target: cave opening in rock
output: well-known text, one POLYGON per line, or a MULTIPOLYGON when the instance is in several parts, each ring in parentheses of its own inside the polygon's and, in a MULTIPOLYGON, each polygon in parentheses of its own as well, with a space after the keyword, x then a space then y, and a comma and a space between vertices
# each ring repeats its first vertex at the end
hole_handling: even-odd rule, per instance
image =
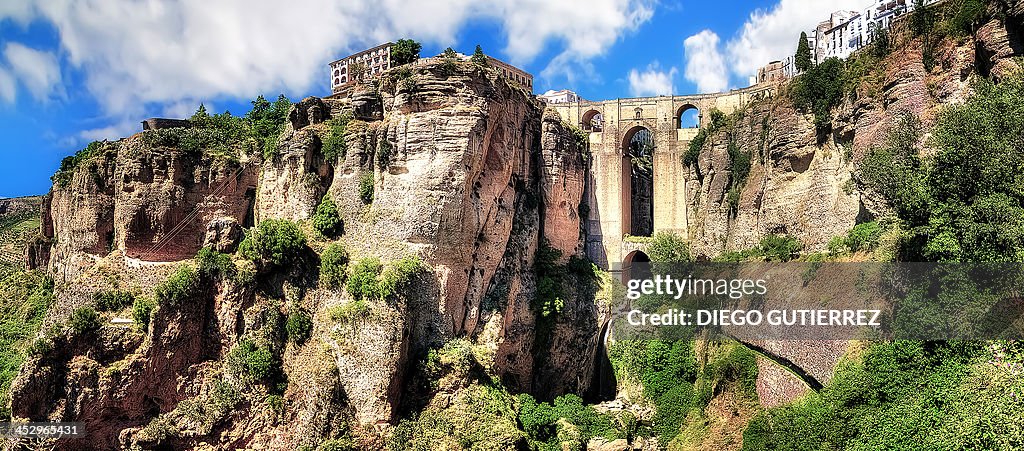
POLYGON ((641 126, 635 126, 627 132, 623 144, 623 178, 622 182, 623 202, 623 234, 647 237, 651 236, 654 230, 653 217, 653 156, 655 147, 653 134, 648 128, 641 126))

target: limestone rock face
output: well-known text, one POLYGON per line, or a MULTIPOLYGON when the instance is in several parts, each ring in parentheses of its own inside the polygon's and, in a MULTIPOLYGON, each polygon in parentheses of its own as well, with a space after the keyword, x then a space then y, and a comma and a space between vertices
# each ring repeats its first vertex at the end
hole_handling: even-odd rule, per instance
POLYGON ((736 199, 730 204, 729 193, 734 185, 728 138, 723 132, 709 139, 692 173, 688 184, 690 199, 691 248, 696 255, 712 257, 726 250, 743 249, 756 246, 762 237, 769 234, 790 234, 801 240, 808 250, 824 249, 831 237, 844 233, 853 226, 859 210, 858 197, 844 192, 843 187, 850 178, 851 162, 845 159, 841 148, 831 141, 819 147, 813 124, 789 104, 763 102, 752 105, 751 112, 734 127, 732 138, 741 151, 750 153, 752 162, 750 172, 736 199))
POLYGON ((233 253, 236 250, 243 234, 241 226, 235 218, 227 217, 223 217, 211 220, 207 226, 203 246, 208 246, 219 252, 233 253))
POLYGON ((346 227, 338 241, 346 247, 353 262, 373 256, 385 263, 417 255, 428 269, 426 276, 396 299, 356 301, 344 288, 327 288, 316 279, 325 238, 310 234, 311 247, 291 266, 270 274, 237 257, 237 273, 203 280, 202 289, 190 289, 186 303, 158 307, 146 334, 103 326, 101 340, 59 339, 53 350, 32 358, 12 389, 16 416, 84 421, 96 429, 85 448, 155 447, 290 448, 319 443, 326 435, 355 425, 363 437, 386 432, 402 408, 409 375, 429 349, 462 337, 481 350, 479 362, 516 390, 547 398, 571 391, 584 393, 590 384, 600 316, 590 284, 569 277, 560 316, 539 326, 534 258, 542 240, 561 253, 561 263, 580 253, 580 208, 587 163, 573 133, 554 116, 545 116, 543 104, 490 69, 459 62, 453 73, 432 64, 413 65, 410 75, 386 72, 379 86, 360 85, 342 98, 307 98, 293 106, 274 153, 243 155, 240 163, 147 144, 144 133, 105 146, 102 154, 85 160, 64 183, 56 184, 44 208, 43 233, 51 244, 50 266, 59 282, 56 323, 112 283, 97 274, 119 273, 128 286, 148 293, 203 246, 232 253, 246 228, 267 219, 288 219, 304 228, 325 195, 330 194, 346 227), (281 397, 287 408, 276 420, 259 397, 237 405, 239 418, 202 421, 223 384, 234 384, 226 355, 244 339, 258 341, 278 354, 288 382, 281 397), (283 316, 297 309, 306 311, 314 322, 306 345, 284 342, 283 316), (344 154, 334 161, 325 160, 321 146, 329 131, 327 119, 347 117, 344 154), (352 317, 337 313, 348 308, 361 313, 352 317), (372 187, 372 202, 362 192, 372 187))
POLYGON ((69 280, 92 265, 94 259, 118 250, 130 257, 150 261, 180 260, 194 256, 203 243, 206 225, 215 218, 230 217, 241 223, 251 207, 257 174, 247 164, 189 155, 178 149, 148 146, 142 140, 141 134, 107 145, 102 155, 82 164, 66 184, 56 183, 45 206, 47 223, 43 227, 44 235, 53 239, 51 268, 57 280, 69 280))
POLYGON ((308 129, 301 129, 290 133, 278 147, 278 155, 263 161, 256 196, 255 220, 256 224, 265 219, 286 219, 294 221, 304 220, 310 217, 326 191, 327 182, 332 178, 332 167, 326 163, 320 151, 321 141, 317 134, 308 129))

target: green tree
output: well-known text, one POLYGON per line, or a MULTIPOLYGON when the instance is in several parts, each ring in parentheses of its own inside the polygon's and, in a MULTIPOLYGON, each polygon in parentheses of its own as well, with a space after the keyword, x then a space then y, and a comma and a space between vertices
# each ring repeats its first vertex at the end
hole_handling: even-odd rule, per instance
POLYGON ((820 133, 827 131, 831 128, 832 110, 842 101, 844 92, 843 85, 844 65, 843 61, 837 58, 828 58, 820 64, 812 66, 809 70, 797 79, 793 86, 793 98, 797 107, 805 111, 813 112, 816 129, 820 133))
POLYGON ((392 66, 397 66, 407 64, 414 62, 419 58, 422 47, 420 43, 411 39, 399 39, 391 49, 390 57, 392 66))
POLYGON ((801 32, 795 57, 795 66, 798 72, 805 72, 810 69, 813 63, 810 47, 808 43, 808 38, 806 32, 801 32))
POLYGON ((484 53, 481 46, 477 45, 473 54, 470 59, 471 62, 482 66, 488 66, 488 58, 484 53))

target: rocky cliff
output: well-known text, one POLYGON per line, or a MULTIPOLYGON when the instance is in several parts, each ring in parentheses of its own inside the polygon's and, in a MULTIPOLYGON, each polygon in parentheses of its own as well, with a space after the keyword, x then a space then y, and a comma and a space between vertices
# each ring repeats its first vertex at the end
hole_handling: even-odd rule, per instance
POLYGON ((252 447, 293 448, 342 437, 378 447, 398 417, 410 377, 428 351, 461 336, 480 351, 476 360, 511 389, 545 397, 588 390, 599 317, 592 290, 566 279, 558 316, 542 316, 534 301, 538 283, 533 260, 540 246, 557 251, 562 265, 581 250, 578 209, 583 190, 584 155, 574 134, 527 92, 487 68, 464 62, 427 62, 389 72, 378 81, 326 99, 310 98, 294 105, 274 152, 262 155, 242 147, 190 150, 167 144, 155 130, 99 146, 58 177, 44 207, 42 231, 51 245, 48 265, 57 282, 58 301, 48 323, 52 324, 11 389, 14 417, 86 422, 89 437, 64 443, 65 449, 252 447), (378 257, 385 264, 413 256, 422 261, 426 274, 387 302, 356 300, 351 292, 317 283, 319 253, 331 244, 343 244, 352 262, 378 257), (237 256, 220 273, 190 260, 203 245, 232 253, 240 238, 238 230, 271 219, 295 220, 310 238, 305 249, 289 267, 269 271, 237 256), (63 320, 112 289, 137 293, 142 299, 156 287, 155 308, 147 328, 108 325, 111 318, 130 315, 131 308, 99 314, 99 326, 63 320), (232 356, 253 344, 280 361, 279 383, 248 384, 230 369, 232 356), (312 231, 310 220, 325 197, 333 200, 344 229, 335 240, 312 231), (284 322, 301 311, 312 318, 311 337, 301 343, 285 339, 284 322), (342 154, 325 156, 324 144, 342 126, 342 154))
MULTIPOLYGON (((816 130, 813 115, 794 106, 791 84, 784 84, 776 98, 755 102, 730 117, 728 126, 720 128, 705 141, 696 164, 690 168, 689 200, 691 247, 697 255, 712 257, 729 250, 753 248, 767 234, 787 234, 800 240, 807 252, 823 251, 832 237, 842 235, 857 223, 887 214, 887 207, 872 193, 863 190, 853 178, 857 165, 871 149, 884 146, 892 128, 906 113, 920 119, 926 136, 941 106, 961 102, 971 91, 973 77, 988 77, 996 80, 1021 66, 1014 59, 1022 53, 1021 28, 1021 2, 990 2, 986 16, 996 18, 977 24, 977 31, 970 35, 927 39, 912 32, 908 17, 894 23, 891 48, 882 58, 859 57, 850 61, 842 100, 826 130, 816 130), (730 146, 751 158, 750 171, 745 181, 736 181, 730 146)), ((936 13, 941 18, 954 13, 957 5, 941 5, 936 13)))

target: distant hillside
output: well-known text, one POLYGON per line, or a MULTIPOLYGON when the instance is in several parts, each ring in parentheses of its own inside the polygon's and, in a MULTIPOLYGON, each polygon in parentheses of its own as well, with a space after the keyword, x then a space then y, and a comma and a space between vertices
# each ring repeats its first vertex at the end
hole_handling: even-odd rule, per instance
POLYGON ((12 270, 23 269, 25 263, 24 250, 29 241, 37 235, 40 227, 40 207, 44 196, 29 196, 16 198, 0 199, 0 275, 5 275, 12 270))

